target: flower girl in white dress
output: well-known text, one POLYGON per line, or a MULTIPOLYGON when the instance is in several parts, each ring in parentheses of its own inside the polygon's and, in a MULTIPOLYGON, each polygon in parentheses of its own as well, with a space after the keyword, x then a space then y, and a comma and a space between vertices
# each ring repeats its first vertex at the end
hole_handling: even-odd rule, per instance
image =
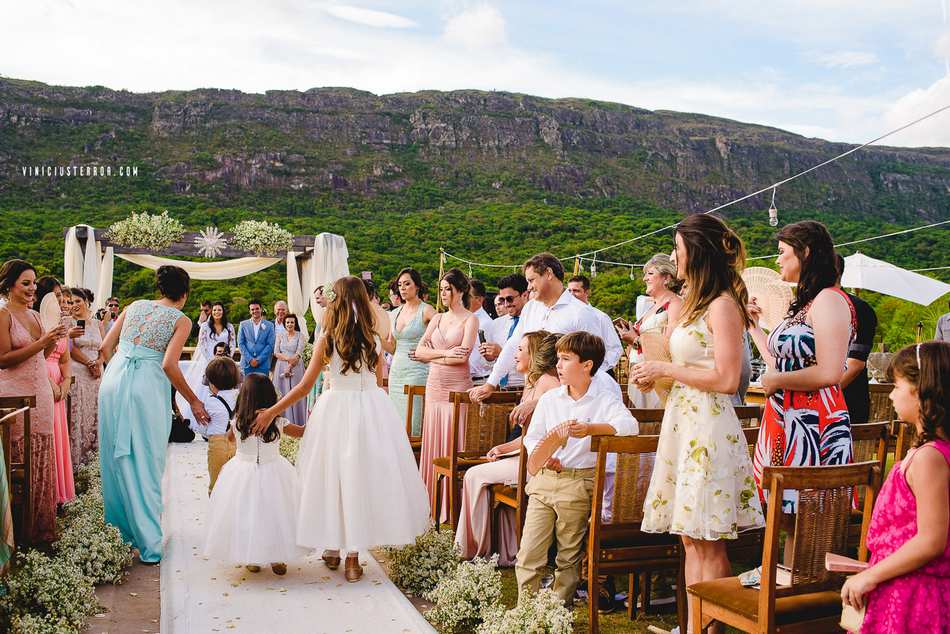
POLYGON ((321 395, 309 417, 296 462, 302 487, 297 524, 297 544, 310 548, 324 548, 323 559, 332 571, 340 565, 340 550, 346 550, 345 578, 352 583, 359 580, 363 572, 358 560, 359 552, 375 546, 410 544, 429 527, 429 501, 402 422, 389 396, 380 387, 383 362, 377 343, 374 315, 362 280, 351 275, 337 280, 331 289, 325 286, 324 295, 328 301, 323 326, 314 346, 313 355, 302 380, 278 402, 259 414, 254 429, 263 429, 286 408, 307 394, 326 365, 332 388, 321 395))
POLYGON ((291 424, 284 418, 274 420, 259 434, 252 432, 251 427, 258 411, 277 402, 277 394, 273 384, 266 375, 250 374, 243 379, 237 400, 233 423, 228 432, 233 441, 236 430, 240 437, 235 456, 223 466, 211 494, 209 518, 204 556, 245 565, 251 572, 259 572, 261 564, 270 563, 273 571, 280 576, 286 573, 286 562, 306 556, 307 550, 297 547, 296 520, 300 491, 297 474, 293 466, 278 452, 281 432, 299 438, 303 433, 303 427, 291 424))

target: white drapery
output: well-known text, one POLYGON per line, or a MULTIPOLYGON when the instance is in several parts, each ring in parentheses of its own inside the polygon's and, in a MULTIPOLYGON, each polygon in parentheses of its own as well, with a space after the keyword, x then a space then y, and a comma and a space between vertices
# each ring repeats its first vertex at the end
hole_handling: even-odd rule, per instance
POLYGON ((177 266, 184 269, 192 279, 203 280, 222 280, 238 278, 260 271, 280 262, 279 258, 248 257, 216 262, 195 262, 179 260, 144 254, 121 254, 115 254, 121 258, 143 267, 155 270, 162 266, 167 265, 177 266))
MULTIPOLYGON (((67 231, 64 256, 64 281, 67 286, 79 286, 93 290, 95 295, 94 310, 101 308, 113 291, 113 264, 116 256, 143 267, 155 270, 163 265, 173 265, 185 269, 193 280, 226 280, 245 276, 260 271, 281 261, 281 258, 248 257, 218 262, 193 262, 143 254, 115 254, 112 247, 106 248, 104 255, 100 241, 94 240, 94 229, 87 225, 78 225, 86 227, 88 239, 84 250, 76 234, 77 227, 72 227, 67 231)), ((343 236, 327 233, 316 235, 313 254, 298 273, 297 252, 287 252, 287 301, 289 310, 301 317, 301 332, 307 332, 307 322, 305 315, 309 304, 319 325, 323 311, 313 300, 313 292, 317 286, 332 282, 341 277, 349 274, 347 245, 343 236)))

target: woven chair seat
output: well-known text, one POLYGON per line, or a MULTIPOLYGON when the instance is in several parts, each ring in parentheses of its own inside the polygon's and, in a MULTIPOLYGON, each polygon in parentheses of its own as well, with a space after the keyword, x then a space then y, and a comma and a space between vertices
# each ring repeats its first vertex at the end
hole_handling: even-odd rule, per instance
MULTIPOLYGON (((840 615, 842 607, 840 592, 832 590, 816 592, 776 598, 775 605, 775 622, 777 626, 804 621, 816 620, 840 615)), ((690 593, 737 613, 753 621, 758 619, 759 590, 743 587, 739 582, 738 577, 729 577, 699 583, 689 586, 690 593)))

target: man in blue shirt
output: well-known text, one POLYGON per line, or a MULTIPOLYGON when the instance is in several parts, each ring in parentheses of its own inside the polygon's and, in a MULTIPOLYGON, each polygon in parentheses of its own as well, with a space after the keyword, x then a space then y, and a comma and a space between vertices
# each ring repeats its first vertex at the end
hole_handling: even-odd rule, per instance
POLYGON ((275 339, 275 332, 273 323, 264 319, 261 302, 255 299, 249 303, 251 318, 240 323, 238 338, 238 346, 241 352, 241 359, 242 369, 245 375, 252 373, 269 374, 275 339))

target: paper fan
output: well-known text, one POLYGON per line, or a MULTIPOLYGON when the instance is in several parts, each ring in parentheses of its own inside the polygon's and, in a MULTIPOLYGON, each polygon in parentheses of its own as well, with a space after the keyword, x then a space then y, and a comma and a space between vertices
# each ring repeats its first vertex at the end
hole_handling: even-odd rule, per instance
POLYGON ((41 321, 44 331, 49 331, 60 325, 62 318, 62 313, 59 300, 54 293, 50 292, 42 300, 39 312, 41 321))
POLYGON ((534 476, 554 454, 558 449, 566 445, 568 437, 566 429, 569 423, 562 423, 548 432, 531 453, 528 458, 527 463, 527 470, 530 475, 534 476))
MULTIPOLYGON (((651 329, 641 333, 639 338, 641 347, 643 354, 643 360, 648 361, 671 361, 671 357, 668 340, 660 329, 651 329)), ((654 389, 664 407, 668 395, 673 383, 672 378, 665 377, 657 380, 654 384, 654 389)))
POLYGON ((784 318, 792 301, 794 295, 791 287, 782 281, 779 272, 765 267, 751 267, 743 270, 742 277, 746 285, 750 301, 754 298, 763 311, 759 320, 762 327, 770 330, 776 327, 784 318))

